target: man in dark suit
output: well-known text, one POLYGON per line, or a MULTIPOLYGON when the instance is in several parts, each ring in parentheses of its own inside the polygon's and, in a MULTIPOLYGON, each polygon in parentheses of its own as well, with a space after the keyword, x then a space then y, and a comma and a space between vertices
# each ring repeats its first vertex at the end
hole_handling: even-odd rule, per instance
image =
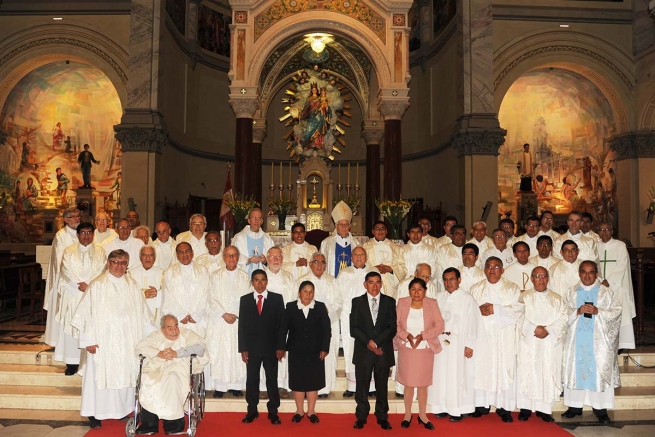
POLYGON ((391 368, 395 363, 392 341, 396 333, 396 304, 395 299, 381 294, 382 281, 379 272, 370 272, 365 277, 364 287, 368 290, 366 294, 352 299, 352 309, 350 315, 350 334, 355 340, 353 357, 356 379, 356 421, 353 426, 356 429, 362 429, 366 423, 370 408, 368 397, 368 391, 372 374, 375 380, 376 394, 375 416, 379 425, 385 430, 393 429, 388 421, 388 380, 391 368))
POLYGON ((284 325, 284 317, 285 309, 282 295, 267 291, 268 278, 265 272, 259 268, 252 273, 251 284, 255 291, 241 297, 239 311, 238 348, 247 367, 246 396, 248 411, 242 422, 251 423, 259 416, 257 408, 259 400, 260 369, 263 364, 265 373, 267 390, 269 400, 267 401, 268 417, 272 424, 277 425, 281 423, 278 413, 280 398, 277 385, 278 363, 285 355, 286 329, 284 325))

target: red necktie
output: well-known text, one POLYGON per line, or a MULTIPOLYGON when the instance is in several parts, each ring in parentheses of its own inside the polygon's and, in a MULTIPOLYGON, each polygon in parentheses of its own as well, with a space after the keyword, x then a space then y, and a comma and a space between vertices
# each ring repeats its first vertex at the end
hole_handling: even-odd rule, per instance
POLYGON ((258 297, 257 306, 258 312, 260 316, 262 312, 263 300, 263 295, 259 294, 261 295, 256 296, 258 297))

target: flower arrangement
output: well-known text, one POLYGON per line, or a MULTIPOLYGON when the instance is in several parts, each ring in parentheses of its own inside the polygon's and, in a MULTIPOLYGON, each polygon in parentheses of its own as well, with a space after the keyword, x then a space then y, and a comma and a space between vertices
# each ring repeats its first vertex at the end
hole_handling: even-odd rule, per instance
POLYGON ((351 208, 353 215, 358 215, 358 210, 360 205, 361 199, 355 195, 338 197, 333 197, 333 205, 337 205, 341 200, 345 203, 351 208))
POLYGON ((402 221, 408 213, 414 203, 401 199, 397 201, 381 199, 376 201, 376 205, 381 213, 390 223, 392 232, 392 239, 400 239, 399 232, 402 221))
POLYGON ((280 198, 270 198, 268 206, 278 215, 293 214, 297 208, 297 204, 296 200, 289 197, 284 196, 280 198))
POLYGON ((236 192, 230 199, 226 199, 226 203, 234 217, 238 228, 240 230, 245 227, 247 218, 250 211, 252 209, 260 206, 260 204, 255 200, 253 196, 246 197, 236 192))

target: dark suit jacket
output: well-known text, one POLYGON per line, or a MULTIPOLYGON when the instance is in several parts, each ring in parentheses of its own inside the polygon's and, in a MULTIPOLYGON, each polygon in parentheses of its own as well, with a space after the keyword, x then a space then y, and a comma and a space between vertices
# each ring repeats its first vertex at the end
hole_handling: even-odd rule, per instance
POLYGON ((397 325, 396 316, 396 300, 380 293, 379 298, 379 307, 377 321, 374 326, 368 301, 367 294, 352 299, 352 307, 350 315, 350 334, 355 340, 354 344, 353 365, 364 365, 378 360, 378 364, 393 366, 395 363, 392 340, 396 334, 397 325), (382 349, 383 355, 378 357, 366 347, 371 338, 382 349))
POLYGON ((286 330, 284 317, 285 313, 283 298, 280 294, 268 291, 268 295, 263 304, 261 316, 259 315, 253 293, 249 293, 241 297, 239 310, 238 345, 239 352, 248 352, 250 356, 266 356, 275 355, 275 350, 285 350, 286 330))
POLYGON ((309 310, 307 319, 304 315, 302 311, 298 308, 297 301, 287 302, 286 311, 286 323, 288 331, 288 336, 286 344, 286 350, 290 352, 309 353, 330 352, 329 348, 331 336, 331 324, 325 304, 315 300, 315 307, 309 310))

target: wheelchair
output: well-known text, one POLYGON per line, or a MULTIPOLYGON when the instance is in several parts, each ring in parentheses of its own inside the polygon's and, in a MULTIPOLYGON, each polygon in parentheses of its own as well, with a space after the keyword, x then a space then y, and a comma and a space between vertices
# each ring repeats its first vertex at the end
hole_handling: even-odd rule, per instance
MULTIPOLYGON (((202 371, 196 374, 193 373, 193 360, 198 356, 192 353, 189 358, 190 381, 189 388, 190 389, 185 402, 185 414, 188 418, 187 436, 194 437, 196 433, 197 426, 204 416, 205 412, 205 403, 206 399, 204 375, 202 371)), ((125 429, 125 433, 127 437, 134 437, 136 434, 136 430, 140 422, 141 408, 139 400, 143 364, 146 358, 144 355, 139 355, 139 372, 135 389, 135 402, 134 415, 128 419, 125 429)))

